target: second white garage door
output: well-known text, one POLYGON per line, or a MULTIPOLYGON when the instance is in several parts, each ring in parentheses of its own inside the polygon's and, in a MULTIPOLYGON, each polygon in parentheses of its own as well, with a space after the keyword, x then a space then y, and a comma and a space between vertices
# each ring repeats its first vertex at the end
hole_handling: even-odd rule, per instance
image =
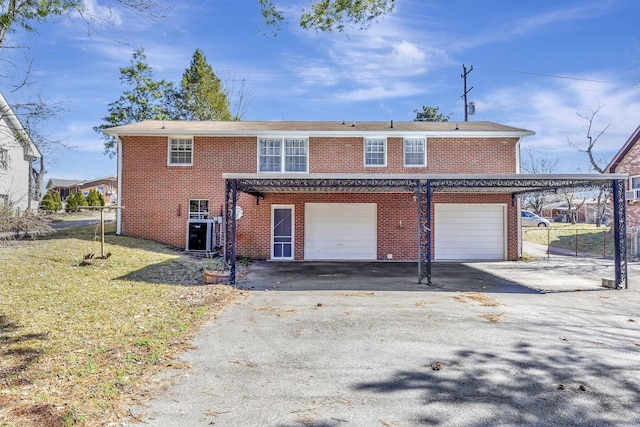
POLYGON ((435 220, 435 260, 506 260, 506 205, 502 204, 434 204, 435 220))
POLYGON ((305 208, 305 259, 310 260, 377 260, 377 205, 373 203, 306 203, 305 208))

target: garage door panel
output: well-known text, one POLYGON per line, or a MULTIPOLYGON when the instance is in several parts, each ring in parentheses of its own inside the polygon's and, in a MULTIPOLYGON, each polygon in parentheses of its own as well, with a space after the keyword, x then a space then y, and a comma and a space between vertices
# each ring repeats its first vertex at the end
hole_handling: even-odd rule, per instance
POLYGON ((376 245, 377 227, 376 223, 377 215, 377 209, 376 204, 367 203, 355 204, 334 203, 336 204, 308 203, 305 207, 305 259, 316 260, 377 260, 377 249, 376 245))
POLYGON ((435 204, 435 260, 503 260, 506 256, 505 245, 506 205, 500 204, 435 204))

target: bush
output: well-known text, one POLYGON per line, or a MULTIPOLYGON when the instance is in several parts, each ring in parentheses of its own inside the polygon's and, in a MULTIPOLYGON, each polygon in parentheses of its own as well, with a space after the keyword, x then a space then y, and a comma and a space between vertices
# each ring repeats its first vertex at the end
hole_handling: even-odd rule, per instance
POLYGON ((40 209, 44 211, 49 213, 53 213, 56 212, 56 206, 54 198, 51 192, 47 192, 40 203, 40 209))
POLYGON ((87 200, 84 195, 81 191, 77 191, 73 197, 75 198, 77 206, 79 207, 88 206, 87 200))
POLYGON ((13 210, 7 207, 0 208, 0 233, 12 233, 10 237, 18 238, 32 234, 50 234, 54 232, 49 220, 41 214, 26 211, 22 213, 13 210))
POLYGON ((54 212, 57 212, 61 210, 62 208, 62 202, 60 194, 57 190, 56 192, 53 193, 54 212))
POLYGON ((87 199, 88 206, 102 206, 104 205, 104 199, 102 205, 100 203, 100 194, 97 190, 93 189, 92 188, 89 192, 87 199))
POLYGON ((67 199, 66 212, 70 213, 77 212, 78 210, 78 203, 74 194, 67 199))

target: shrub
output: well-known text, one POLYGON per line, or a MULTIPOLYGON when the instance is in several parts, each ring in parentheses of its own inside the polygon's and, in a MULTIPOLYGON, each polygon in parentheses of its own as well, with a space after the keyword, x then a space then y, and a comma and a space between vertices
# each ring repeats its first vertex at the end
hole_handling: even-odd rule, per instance
POLYGON ((57 212, 61 210, 62 208, 62 202, 60 194, 57 190, 56 192, 54 192, 52 196, 53 198, 54 210, 55 208, 54 212, 57 212))
POLYGON ((20 238, 24 236, 27 237, 31 234, 50 234, 54 232, 49 220, 42 214, 26 211, 22 213, 13 210, 8 207, 0 208, 0 233, 12 233, 10 237, 20 238))
POLYGON ((40 209, 46 212, 51 213, 55 212, 56 211, 54 198, 50 191, 45 194, 45 195, 40 203, 40 209))
POLYGON ((78 203, 74 194, 67 199, 66 212, 70 213, 79 211, 78 210, 78 203))
POLYGON ((73 197, 76 199, 76 203, 78 207, 81 207, 89 205, 88 204, 86 199, 84 195, 81 191, 77 191, 73 197))
POLYGON ((94 189, 91 189, 88 194, 87 199, 88 206, 101 206, 100 204, 100 200, 98 191, 94 189))

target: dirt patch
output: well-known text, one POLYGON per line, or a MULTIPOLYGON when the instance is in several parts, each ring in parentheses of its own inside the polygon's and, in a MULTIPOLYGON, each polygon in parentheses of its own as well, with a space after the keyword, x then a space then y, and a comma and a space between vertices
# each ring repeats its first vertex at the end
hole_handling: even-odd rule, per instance
POLYGON ((506 313, 499 313, 495 314, 485 314, 478 316, 484 318, 489 321, 493 323, 496 323, 501 321, 505 314, 506 313))
POLYGON ((496 307, 502 305, 494 299, 486 295, 480 293, 474 292, 464 292, 464 293, 451 297, 455 300, 462 303, 466 303, 472 301, 479 302, 482 306, 491 307, 496 307))

